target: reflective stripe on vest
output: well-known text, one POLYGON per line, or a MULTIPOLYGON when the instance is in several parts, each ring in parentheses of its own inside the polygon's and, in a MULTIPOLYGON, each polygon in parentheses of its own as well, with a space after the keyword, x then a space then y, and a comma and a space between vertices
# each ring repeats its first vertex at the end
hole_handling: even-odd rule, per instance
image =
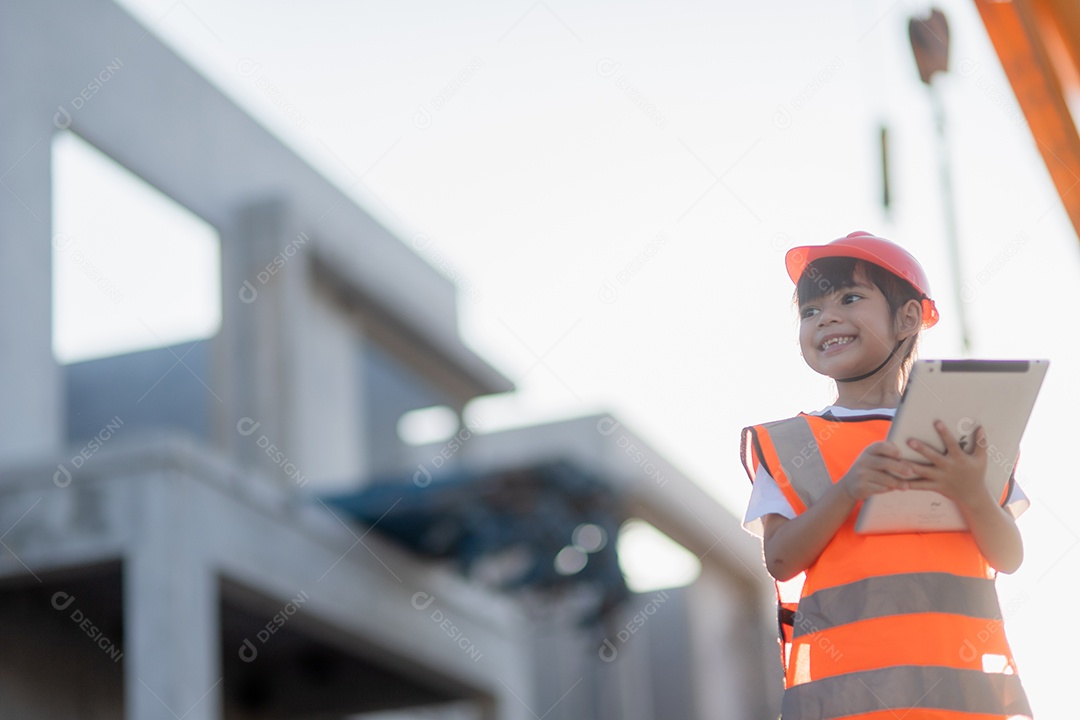
MULTIPOLYGON (((964 717, 963 713, 982 713, 1005 716, 1030 715, 1031 711, 1018 676, 942 667, 897 666, 827 678, 789 688, 783 696, 782 720, 822 720, 885 710, 896 711, 896 717, 913 718, 927 717, 916 712, 906 713, 910 708, 920 708, 953 711, 964 717)), ((952 716, 934 712, 930 717, 941 718, 952 716)))
POLYGON ((983 578, 965 577, 942 573, 911 573, 867 578, 856 582, 820 590, 800 599, 794 620, 794 637, 865 619, 912 613, 940 612, 999 621, 1001 613, 993 580, 983 578))
POLYGON ((834 484, 827 469, 810 425, 806 417, 800 416, 791 419, 770 423, 764 426, 767 430, 781 467, 792 488, 807 507, 822 496, 834 484), (794 482, 791 478, 798 478, 798 482, 794 482))

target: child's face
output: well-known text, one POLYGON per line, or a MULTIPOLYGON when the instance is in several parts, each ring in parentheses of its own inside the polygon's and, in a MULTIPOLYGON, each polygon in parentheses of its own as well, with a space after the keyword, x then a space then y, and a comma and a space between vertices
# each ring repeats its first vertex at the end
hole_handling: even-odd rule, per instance
POLYGON ((835 379, 858 376, 875 368, 892 352, 899 338, 885 297, 879 289, 869 281, 861 270, 857 270, 853 277, 851 286, 840 289, 808 302, 800 307, 800 345, 804 359, 814 371, 835 379))

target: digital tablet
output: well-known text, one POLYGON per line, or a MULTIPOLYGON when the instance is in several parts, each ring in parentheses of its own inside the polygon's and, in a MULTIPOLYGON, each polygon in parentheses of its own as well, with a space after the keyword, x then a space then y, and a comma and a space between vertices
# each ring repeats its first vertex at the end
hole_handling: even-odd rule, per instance
MULTIPOLYGON (((993 497, 1000 498, 1012 474, 1019 452, 1019 444, 1048 366, 1048 360, 921 360, 915 362, 887 439, 897 445, 906 460, 925 463, 925 458, 907 445, 908 440, 914 438, 944 453, 945 447, 933 424, 937 420, 943 421, 965 450, 970 450, 976 426, 983 425, 987 454, 986 482, 993 497)), ((909 489, 873 495, 865 500, 856 521, 855 532, 865 534, 912 532, 958 531, 966 529, 965 521, 954 503, 935 491, 909 489)))

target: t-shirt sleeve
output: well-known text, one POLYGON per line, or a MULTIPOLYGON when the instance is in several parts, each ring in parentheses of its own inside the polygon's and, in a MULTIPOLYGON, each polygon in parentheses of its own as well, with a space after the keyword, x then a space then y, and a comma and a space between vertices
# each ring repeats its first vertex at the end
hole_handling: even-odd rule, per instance
POLYGON ((763 525, 761 518, 765 515, 773 513, 781 515, 786 518, 791 519, 796 517, 795 511, 775 481, 763 466, 759 466, 755 475, 751 494, 742 525, 746 531, 758 537, 763 537, 763 525))
POLYGON ((1019 517, 1025 511, 1030 507, 1030 501, 1026 495, 1020 487, 1019 483, 1014 480, 1010 489, 1008 497, 1006 498, 1005 509, 1011 513, 1014 519, 1019 517))

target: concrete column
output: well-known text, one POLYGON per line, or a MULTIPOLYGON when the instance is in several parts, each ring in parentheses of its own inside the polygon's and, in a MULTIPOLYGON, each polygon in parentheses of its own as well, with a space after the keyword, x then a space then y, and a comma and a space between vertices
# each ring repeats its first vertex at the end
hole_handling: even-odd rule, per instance
POLYGON ((275 479, 279 471, 264 453, 270 443, 286 451, 289 445, 285 420, 289 412, 287 390, 291 380, 289 357, 283 350, 294 330, 284 323, 289 297, 283 282, 285 267, 274 266, 274 258, 280 249, 288 214, 286 203, 276 199, 264 199, 238 208, 230 227, 222 229, 222 328, 217 341, 216 370, 222 377, 221 387, 228 388, 217 424, 222 445, 241 464, 262 467, 275 479))
POLYGON ((191 531, 199 522, 184 499, 185 479, 163 475, 147 479, 140 491, 144 501, 139 504, 141 537, 133 544, 123 567, 125 717, 134 720, 219 720, 223 715, 223 680, 221 662, 218 581, 205 555, 197 545, 199 534, 191 531))
POLYGON ((0 104, 0 339, 0 445, 0 462, 15 461, 57 451, 62 441, 62 392, 59 369, 52 355, 51 196, 51 142, 54 131, 52 108, 26 84, 34 82, 36 73, 26 70, 35 59, 18 52, 25 44, 14 37, 25 31, 17 25, 5 26, 5 13, 0 13, 0 97, 7 99, 0 104))
POLYGON ((316 287, 311 266, 311 251, 317 241, 313 230, 299 223, 287 202, 270 198, 238 208, 233 225, 223 230, 222 255, 223 291, 223 320, 216 357, 218 371, 224 375, 219 385, 227 389, 217 427, 223 448, 241 464, 259 467, 286 488, 311 490, 319 481, 336 481, 358 476, 363 455, 358 369, 360 330, 336 300, 332 287, 316 287))

